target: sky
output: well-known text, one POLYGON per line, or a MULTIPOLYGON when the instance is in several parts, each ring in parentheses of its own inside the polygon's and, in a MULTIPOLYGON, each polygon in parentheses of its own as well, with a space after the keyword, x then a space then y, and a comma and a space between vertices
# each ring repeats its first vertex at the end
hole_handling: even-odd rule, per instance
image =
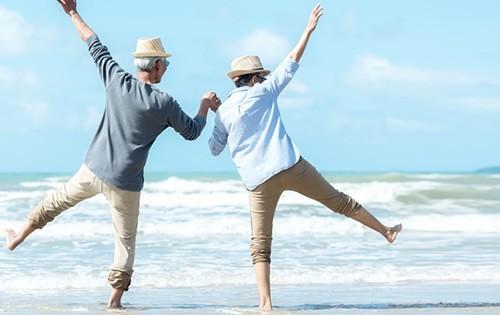
MULTIPOLYGON (((500 1, 367 1, 322 1, 326 11, 307 48, 298 72, 279 100, 285 127, 305 158, 322 171, 372 172, 427 171, 467 171, 500 163, 500 1)), ((104 89, 85 45, 79 38, 69 18, 61 9, 56 0, 37 0, 15 1, 0 0, 0 172, 71 172, 79 169, 105 107, 104 89)), ((131 54, 139 37, 159 36, 172 55, 168 71, 158 87, 175 97, 189 115, 197 114, 201 94, 212 89, 224 99, 234 86, 226 76, 232 58, 245 54, 260 55, 265 67, 274 69, 299 39, 315 1, 263 1, 205 0, 159 1, 79 0, 78 11, 126 71, 135 72, 131 54)), ((187 142, 169 128, 161 134, 150 153, 146 171, 198 172, 235 171, 227 149, 219 158, 211 157, 207 145, 213 126, 212 112, 202 136, 194 142, 187 142)))

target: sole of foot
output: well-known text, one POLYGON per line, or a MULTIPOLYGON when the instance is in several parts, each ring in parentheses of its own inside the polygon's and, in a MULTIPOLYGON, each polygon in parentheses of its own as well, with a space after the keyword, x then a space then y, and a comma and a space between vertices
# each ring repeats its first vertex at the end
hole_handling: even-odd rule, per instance
POLYGON ((13 251, 16 247, 15 243, 16 235, 15 231, 11 229, 4 229, 4 233, 6 240, 6 247, 11 251, 13 251))
POLYGON ((392 227, 387 231, 385 236, 388 242, 392 244, 396 239, 399 233, 401 232, 402 228, 402 224, 399 224, 392 227))

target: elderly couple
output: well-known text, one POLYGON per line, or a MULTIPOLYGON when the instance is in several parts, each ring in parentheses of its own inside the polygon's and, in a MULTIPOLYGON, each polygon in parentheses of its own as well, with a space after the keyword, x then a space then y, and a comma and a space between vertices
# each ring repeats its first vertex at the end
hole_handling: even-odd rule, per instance
POLYGON ((270 280, 270 264, 273 218, 280 195, 288 189, 320 202, 333 211, 351 218, 378 232, 391 244, 401 230, 401 225, 389 227, 382 224, 355 200, 334 188, 301 154, 288 135, 281 119, 277 98, 294 76, 309 39, 323 13, 322 7, 318 5, 313 9, 306 27, 296 46, 273 72, 264 69, 259 58, 255 56, 242 56, 233 61, 228 76, 236 86, 222 106, 216 94, 210 91, 202 97, 198 113, 193 119, 188 116, 172 96, 157 89, 154 85, 160 82, 168 67, 170 54, 164 50, 160 39, 139 39, 134 55, 137 72, 135 77, 122 69, 111 56, 108 50, 76 11, 76 0, 58 0, 65 12, 69 15, 81 38, 88 46, 104 85, 107 100, 106 109, 83 164, 73 177, 59 191, 51 193, 32 210, 24 227, 17 234, 11 229, 5 230, 8 249, 13 250, 37 229, 41 229, 61 213, 82 201, 102 193, 110 203, 115 237, 115 254, 108 281, 113 289, 107 307, 120 309, 122 294, 129 289, 133 268, 141 189, 143 188, 143 171, 150 148, 160 133, 170 127, 189 141, 199 137, 205 125, 209 108, 216 112, 215 126, 208 144, 213 155, 219 155, 227 144, 233 160, 249 193, 251 218, 251 253, 260 295, 260 309, 271 309, 270 280))

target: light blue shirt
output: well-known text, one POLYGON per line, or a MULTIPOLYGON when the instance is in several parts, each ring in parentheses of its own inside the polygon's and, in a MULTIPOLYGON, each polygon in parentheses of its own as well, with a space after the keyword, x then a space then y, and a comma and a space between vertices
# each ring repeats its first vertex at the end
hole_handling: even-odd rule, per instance
POLYGON ((252 190, 276 174, 293 166, 300 158, 300 152, 288 135, 282 122, 277 101, 278 96, 291 80, 300 65, 288 57, 267 78, 267 80, 252 87, 241 87, 230 92, 227 99, 219 108, 216 114, 214 130, 209 142, 210 151, 214 155, 219 155, 228 144, 232 159, 236 166, 246 188, 252 190))

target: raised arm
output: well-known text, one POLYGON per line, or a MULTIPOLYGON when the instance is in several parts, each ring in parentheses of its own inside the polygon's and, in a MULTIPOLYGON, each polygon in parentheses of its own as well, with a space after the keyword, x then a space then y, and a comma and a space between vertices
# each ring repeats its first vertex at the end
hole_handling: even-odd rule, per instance
POLYGON ((324 13, 323 7, 318 3, 313 9, 310 15, 309 20, 303 33, 300 39, 289 55, 289 58, 298 63, 302 57, 309 40, 317 25, 320 18, 324 13))
POLYGON ((72 22, 77 30, 81 39, 86 42, 89 38, 95 35, 94 31, 87 25, 76 10, 77 6, 76 0, 57 0, 61 5, 63 9, 71 18, 72 22))
POLYGON ((311 13, 308 23, 299 41, 282 63, 271 73, 263 84, 271 93, 277 97, 289 83, 293 77, 299 66, 299 62, 304 52, 310 37, 317 25, 320 18, 323 14, 323 8, 319 4, 314 7, 311 13))
POLYGON ((112 57, 106 46, 102 44, 95 33, 83 20, 76 10, 76 0, 57 0, 61 5, 63 9, 70 17, 81 39, 87 43, 90 54, 97 66, 100 75, 106 88, 108 87, 110 83, 117 74, 124 72, 118 64, 112 57))

